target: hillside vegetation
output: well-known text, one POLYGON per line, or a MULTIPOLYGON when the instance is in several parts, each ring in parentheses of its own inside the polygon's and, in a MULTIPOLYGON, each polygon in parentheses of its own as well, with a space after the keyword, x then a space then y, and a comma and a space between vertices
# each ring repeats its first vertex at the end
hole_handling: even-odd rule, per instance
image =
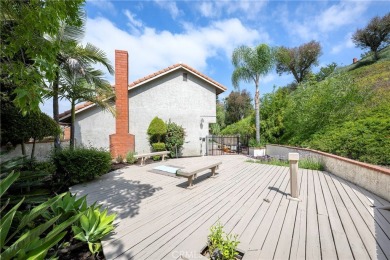
MULTIPOLYGON (((277 89, 273 93, 265 94, 261 101, 261 137, 263 143, 277 143, 305 147, 319 150, 370 163, 382 165, 390 165, 390 46, 380 52, 380 59, 376 62, 369 56, 355 64, 338 69, 322 81, 317 81, 314 75, 299 85, 294 91, 286 87, 277 89)), ((228 133, 232 130, 238 129, 252 121, 247 118, 235 126, 230 125, 221 132, 228 133)))

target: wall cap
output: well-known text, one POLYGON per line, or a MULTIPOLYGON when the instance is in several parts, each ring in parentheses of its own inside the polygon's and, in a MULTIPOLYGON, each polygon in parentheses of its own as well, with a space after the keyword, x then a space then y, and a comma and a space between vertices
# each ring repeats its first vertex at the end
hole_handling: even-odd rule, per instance
POLYGON ((343 161, 362 167, 372 170, 380 172, 385 174, 390 175, 390 169, 386 169, 386 168, 371 164, 361 162, 347 158, 328 153, 311 149, 284 145, 273 144, 269 144, 267 145, 273 146, 282 147, 299 150, 312 152, 315 153, 329 157, 343 161))

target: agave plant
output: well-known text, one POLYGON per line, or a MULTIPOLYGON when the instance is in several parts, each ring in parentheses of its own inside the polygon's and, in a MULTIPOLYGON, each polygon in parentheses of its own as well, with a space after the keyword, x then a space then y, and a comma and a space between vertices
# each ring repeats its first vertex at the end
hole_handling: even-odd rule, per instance
MULTIPOLYGON (((66 229, 74 222, 79 219, 81 213, 76 215, 57 225, 53 225, 61 216, 61 214, 31 229, 27 226, 39 217, 52 205, 66 195, 60 194, 37 206, 27 213, 22 214, 18 210, 24 199, 8 210, 9 199, 3 204, 0 210, 0 214, 2 217, 0 221, 0 259, 4 260, 13 259, 44 259, 50 249, 62 240, 67 233, 66 229), (17 214, 22 216, 20 220, 15 217, 17 214)), ((19 178, 20 174, 12 171, 8 176, 0 181, 0 199, 14 182, 19 178)))
POLYGON ((74 238, 88 243, 89 249, 93 255, 97 253, 101 250, 101 239, 114 229, 113 221, 116 217, 116 214, 107 215, 107 209, 101 211, 99 207, 95 207, 90 206, 86 212, 79 218, 80 226, 71 226, 75 236, 74 238))

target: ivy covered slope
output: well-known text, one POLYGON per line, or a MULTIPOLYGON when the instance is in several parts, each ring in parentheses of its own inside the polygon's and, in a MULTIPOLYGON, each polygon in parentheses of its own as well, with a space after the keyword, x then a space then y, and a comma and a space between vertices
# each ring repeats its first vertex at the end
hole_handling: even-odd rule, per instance
POLYGON ((390 165, 390 46, 380 52, 380 59, 375 63, 371 57, 363 59, 357 63, 340 69, 332 76, 322 81, 305 87, 315 88, 310 98, 304 103, 306 95, 302 94, 304 85, 300 86, 296 92, 291 94, 291 99, 285 115, 286 133, 284 137, 285 143, 303 146, 335 154, 365 162, 382 165, 390 165), (306 123, 306 128, 299 124, 297 131, 291 130, 294 124, 291 111, 291 105, 298 101, 298 105, 305 107, 307 111, 297 113, 298 121, 306 123), (296 135, 291 136, 294 131, 296 135))

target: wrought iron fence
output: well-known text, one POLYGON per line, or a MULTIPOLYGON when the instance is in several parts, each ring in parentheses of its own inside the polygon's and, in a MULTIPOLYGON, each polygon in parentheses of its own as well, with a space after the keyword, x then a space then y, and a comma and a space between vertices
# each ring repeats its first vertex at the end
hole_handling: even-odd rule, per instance
POLYGON ((239 154, 243 152, 243 150, 244 146, 241 144, 240 140, 240 136, 236 135, 230 136, 222 136, 212 135, 206 137, 206 155, 224 155, 239 154))

